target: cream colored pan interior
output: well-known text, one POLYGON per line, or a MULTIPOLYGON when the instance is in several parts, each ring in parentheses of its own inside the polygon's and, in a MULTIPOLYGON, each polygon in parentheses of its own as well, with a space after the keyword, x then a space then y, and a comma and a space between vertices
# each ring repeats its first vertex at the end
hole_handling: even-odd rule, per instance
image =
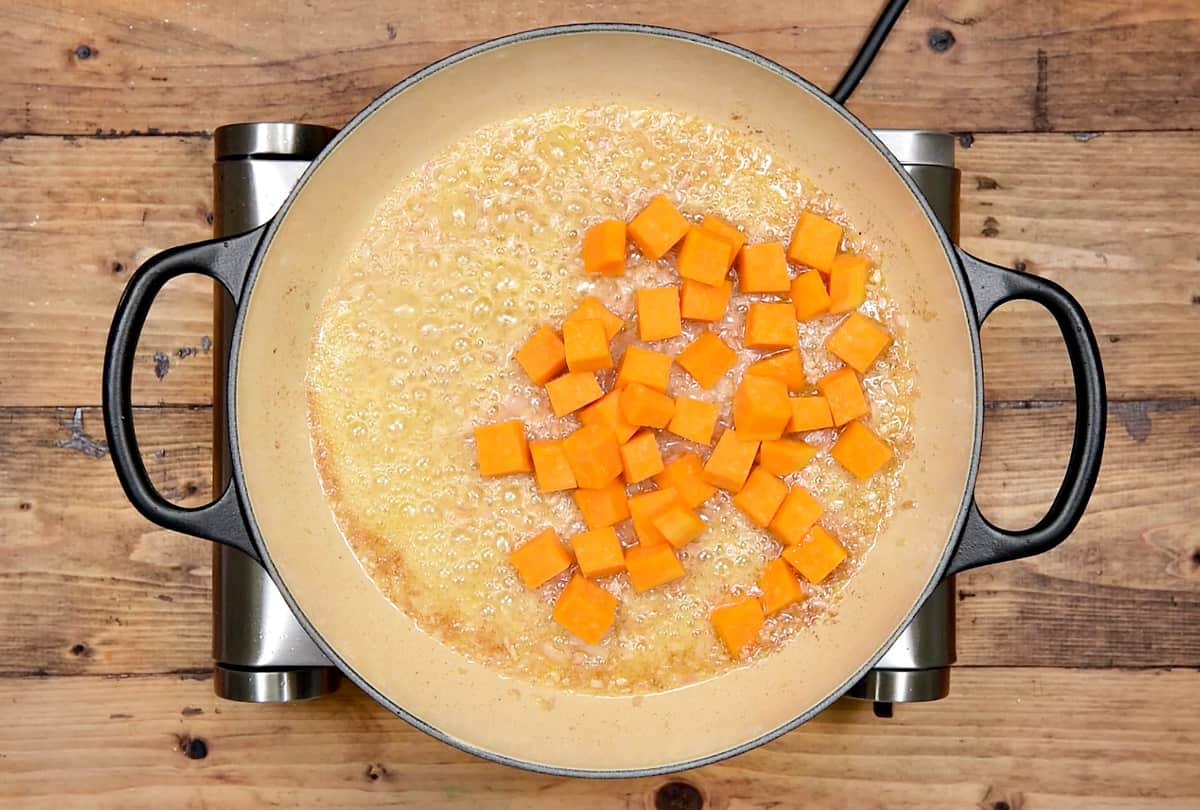
POLYGON ((897 629, 935 573, 960 508, 975 442, 976 395, 970 325, 944 249, 909 190, 871 144, 820 99, 763 65, 704 43, 634 31, 591 31, 517 40, 452 63, 394 96, 356 127, 321 164, 286 213, 265 255, 249 300, 237 359, 236 430, 247 495, 268 554, 303 615, 349 668, 387 699, 446 736, 470 747, 544 767, 593 770, 646 769, 704 758, 759 738, 805 713, 844 685, 897 629), (848 591, 837 616, 755 665, 669 693, 613 698, 565 693, 507 679, 469 661, 421 631, 387 600, 364 573, 330 517, 311 458, 303 382, 307 355, 322 297, 345 256, 355 249, 373 210, 395 181, 448 143, 482 124, 562 103, 605 101, 670 107, 757 130, 804 167, 818 184, 838 197, 854 223, 883 243, 891 292, 912 313, 908 335, 920 373, 915 452, 908 463, 906 499, 917 505, 898 514, 848 591))

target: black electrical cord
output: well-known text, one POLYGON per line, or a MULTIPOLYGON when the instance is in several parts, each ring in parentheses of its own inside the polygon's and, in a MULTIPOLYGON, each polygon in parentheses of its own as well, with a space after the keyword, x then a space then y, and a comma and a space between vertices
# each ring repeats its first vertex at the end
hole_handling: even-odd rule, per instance
POLYGON ((840 104, 845 104, 867 71, 900 15, 906 7, 908 0, 889 0, 851 63, 831 93, 832 98, 840 104))

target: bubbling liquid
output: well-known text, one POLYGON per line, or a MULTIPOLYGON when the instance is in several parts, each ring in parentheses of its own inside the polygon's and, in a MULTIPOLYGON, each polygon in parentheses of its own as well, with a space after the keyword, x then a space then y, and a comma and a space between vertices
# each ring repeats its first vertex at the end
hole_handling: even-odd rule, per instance
MULTIPOLYGON (((515 677, 573 690, 611 694, 644 693, 678 687, 736 666, 710 628, 711 609, 756 589, 757 576, 781 548, 719 493, 700 508, 708 530, 680 552, 685 578, 639 595, 622 574, 600 582, 620 600, 615 626, 599 645, 587 646, 551 621, 551 607, 568 578, 565 574, 538 590, 525 589, 506 559, 510 550, 548 526, 565 540, 585 528, 569 493, 539 493, 529 475, 482 479, 475 464, 472 430, 480 425, 519 417, 531 438, 562 438, 578 426, 576 418, 554 419, 543 388, 529 383, 512 356, 537 325, 557 326, 585 295, 595 295, 628 322, 612 346, 615 359, 635 338, 633 290, 678 281, 672 262, 634 259, 623 278, 586 277, 581 271, 580 240, 587 227, 605 218, 629 219, 656 193, 667 192, 690 218, 713 212, 742 227, 751 241, 787 240, 800 210, 814 210, 847 226, 845 247, 879 258, 873 246, 849 225, 835 203, 759 139, 695 117, 659 109, 561 107, 482 128, 439 154, 403 181, 380 206, 361 244, 326 297, 308 372, 310 421, 323 483, 340 527, 377 586, 425 630, 459 652, 515 677)), ((812 491, 827 510, 822 522, 846 544, 851 558, 803 602, 769 618, 752 658, 765 655, 834 609, 837 593, 862 563, 889 514, 911 440, 910 409, 915 383, 899 317, 876 268, 863 309, 897 336, 864 380, 872 405, 871 426, 896 449, 897 463, 865 482, 856 481, 827 455, 835 432, 819 431, 801 437, 823 450, 805 469, 787 479, 812 491)), ((746 366, 763 355, 739 348, 739 363, 713 390, 703 390, 676 366, 669 392, 722 403, 721 425, 730 425, 732 393, 746 366)), ((841 365, 822 348, 839 315, 801 322, 797 337, 810 381, 841 365)), ((747 303, 772 297, 735 295, 725 321, 711 326, 730 346, 739 347, 747 303)), ((683 336, 652 345, 674 356, 708 326, 685 321, 683 336)), ((708 451, 664 432, 659 440, 667 461, 687 450, 708 451)), ((634 540, 624 524, 617 531, 627 544, 634 540)), ((614 372, 600 374, 607 388, 614 372)))

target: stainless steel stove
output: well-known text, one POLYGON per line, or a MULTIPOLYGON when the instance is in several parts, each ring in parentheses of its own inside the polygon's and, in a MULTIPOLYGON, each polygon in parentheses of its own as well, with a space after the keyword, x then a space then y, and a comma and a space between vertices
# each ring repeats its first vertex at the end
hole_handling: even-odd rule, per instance
MULTIPOLYGON (((302 629, 264 570, 240 551, 214 543, 213 651, 216 695, 232 700, 262 703, 298 701, 320 697, 337 689, 341 676, 302 629)), ((214 236, 236 234, 262 224, 275 214, 309 163, 333 137, 337 130, 311 125, 287 123, 247 123, 220 127, 214 135, 214 236)), ((949 693, 950 668, 956 656, 954 581, 951 577, 937 588, 909 626, 872 670, 848 692, 850 697, 873 701, 877 716, 891 717, 893 704, 941 699, 949 693)), ((960 173, 954 166, 954 138, 947 133, 905 130, 880 130, 875 132, 905 166, 954 240, 958 239, 960 173)), ((218 492, 230 475, 229 450, 224 441, 224 350, 232 331, 232 303, 220 285, 215 285, 214 452, 214 485, 218 492)))

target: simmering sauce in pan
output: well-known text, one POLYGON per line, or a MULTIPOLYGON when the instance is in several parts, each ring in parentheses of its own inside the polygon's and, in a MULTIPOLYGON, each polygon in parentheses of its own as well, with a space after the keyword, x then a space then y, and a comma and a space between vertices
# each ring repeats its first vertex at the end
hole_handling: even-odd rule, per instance
MULTIPOLYGON (((482 128, 440 153, 398 185, 384 203, 327 297, 308 372, 311 430, 325 488, 343 533, 378 586, 420 626, 463 654, 517 677, 591 693, 640 693, 672 688, 738 666, 711 630, 709 611, 753 590, 763 566, 780 552, 775 540, 745 519, 722 490, 699 509, 709 528, 679 553, 688 575, 671 584, 638 595, 622 574, 599 581, 620 599, 616 624, 599 645, 586 646, 551 620, 551 607, 568 578, 566 573, 536 591, 525 588, 507 559, 510 549, 549 526, 565 540, 585 528, 569 493, 538 493, 530 475, 480 478, 470 435, 476 426, 521 418, 531 438, 561 438, 579 424, 575 418, 554 419, 543 388, 532 384, 511 357, 537 325, 560 323, 585 295, 594 295, 628 322, 612 346, 615 359, 635 338, 633 289, 678 281, 672 261, 633 260, 625 277, 587 277, 581 272, 580 239, 586 227, 605 218, 630 219, 655 193, 668 192, 690 217, 708 211, 743 227, 751 241, 787 241, 799 211, 808 207, 847 226, 845 248, 879 258, 868 236, 856 232, 833 201, 759 137, 669 110, 559 107, 482 128)), ((828 455, 834 430, 793 435, 823 449, 814 461, 785 480, 806 487, 826 508, 822 523, 846 545, 851 559, 820 585, 804 585, 811 598, 767 619, 761 642, 748 659, 764 656, 835 609, 838 590, 857 571, 891 512, 911 440, 910 412, 915 387, 901 317, 889 299, 881 270, 874 269, 862 311, 882 322, 895 338, 863 380, 873 410, 867 423, 895 449, 897 461, 863 483, 854 479, 828 455)), ((669 393, 723 403, 721 425, 729 425, 732 393, 746 366, 764 353, 740 349, 746 302, 767 296, 735 296, 724 321, 713 327, 740 354, 737 366, 714 388, 706 391, 675 366, 669 393)), ((809 381, 841 365, 822 345, 841 316, 829 315, 799 324, 799 343, 809 381)), ((674 356, 708 325, 684 320, 683 336, 652 345, 674 356)), ((693 446, 664 433, 663 454, 667 462, 693 446)), ((630 541, 627 524, 617 532, 630 541)))

